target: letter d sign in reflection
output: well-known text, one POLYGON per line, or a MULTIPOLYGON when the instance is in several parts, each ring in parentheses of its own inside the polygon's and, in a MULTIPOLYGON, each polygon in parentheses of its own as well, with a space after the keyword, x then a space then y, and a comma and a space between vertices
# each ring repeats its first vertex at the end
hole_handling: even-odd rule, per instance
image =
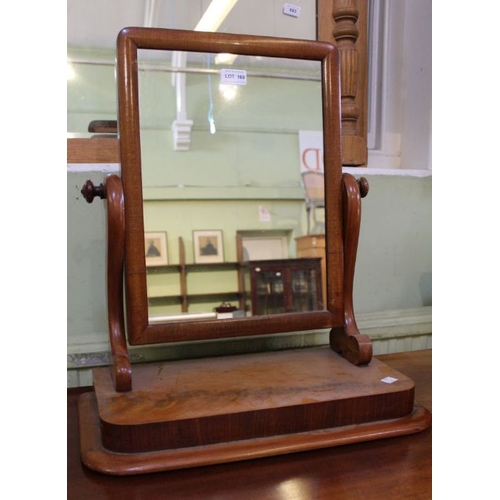
POLYGON ((300 168, 301 172, 309 171, 322 172, 324 171, 323 147, 323 136, 322 131, 299 131, 300 164, 300 168))
POLYGON ((302 165, 305 169, 315 171, 319 171, 317 172, 323 171, 322 164, 322 159, 320 155, 320 148, 306 148, 302 153, 301 162, 302 160, 302 165))

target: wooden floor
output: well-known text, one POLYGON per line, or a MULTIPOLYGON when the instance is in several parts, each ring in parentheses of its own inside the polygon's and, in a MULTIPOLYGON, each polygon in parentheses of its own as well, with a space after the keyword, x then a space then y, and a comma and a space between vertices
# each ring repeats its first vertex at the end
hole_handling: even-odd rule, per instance
MULTIPOLYGON (((412 435, 295 454, 222 465, 136 476, 118 477, 91 472, 80 463, 79 448, 77 400, 79 394, 92 388, 68 389, 68 499, 148 498, 199 499, 321 499, 343 498, 354 499, 398 498, 431 499, 431 462, 432 446, 431 429, 412 435)), ((412 379, 416 387, 416 401, 431 410, 432 350, 378 356, 381 360, 412 379)))

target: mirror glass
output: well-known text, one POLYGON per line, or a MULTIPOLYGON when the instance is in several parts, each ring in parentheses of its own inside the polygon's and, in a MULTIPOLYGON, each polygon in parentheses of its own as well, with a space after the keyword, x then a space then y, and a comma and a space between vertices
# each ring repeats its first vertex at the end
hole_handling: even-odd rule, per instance
MULTIPOLYGON (((210 7, 212 0, 148 0, 141 2, 134 0, 117 0, 95 1, 67 0, 68 118, 67 128, 69 137, 89 137, 94 135, 88 132, 89 122, 96 120, 116 120, 116 91, 115 72, 116 36, 124 26, 144 26, 188 30, 194 30, 210 7)), ((316 0, 295 0, 289 8, 285 9, 286 3, 279 0, 229 0, 225 2, 218 1, 213 3, 225 6, 219 25, 206 26, 205 31, 212 31, 314 40, 316 36, 316 0)))
MULTIPOLYGON (((322 171, 322 102, 321 61, 315 61, 238 55, 223 61, 217 53, 155 51, 138 49, 139 114, 148 306, 150 323, 184 319, 216 319, 320 310, 325 307, 321 289, 320 261, 297 261, 297 238, 307 235, 307 219, 301 173, 304 167, 322 171), (261 260, 268 261, 262 265, 252 263, 261 260)), ((324 231, 324 214, 319 210, 316 232, 324 231)))
POLYGON ((326 43, 230 34, 136 28, 121 31, 118 42, 119 147, 125 211, 125 278, 128 337, 131 345, 307 330, 343 325, 343 279, 339 56, 336 48, 326 43), (325 267, 321 272, 319 254, 307 266, 305 258, 295 259, 298 238, 306 235, 306 207, 301 171, 305 161, 308 170, 325 170, 319 188, 323 195, 325 224, 329 231, 324 231, 325 267), (171 55, 170 70, 153 68, 161 63, 162 54, 172 50, 187 52, 193 59, 171 55), (215 54, 237 53, 236 62, 216 68, 215 54), (279 259, 263 260, 252 266, 254 252, 260 256, 283 251, 279 259), (252 238, 262 241, 273 240, 269 248, 247 243, 252 238), (325 294, 321 292, 320 276, 328 269, 325 294), (221 82, 233 92, 232 99, 221 94, 221 82), (316 140, 320 140, 303 150, 303 140, 316 140), (290 74, 290 64, 281 57, 298 62, 290 74), (171 75, 185 77, 179 85, 171 75), (154 58, 145 50, 154 48, 154 58), (269 300, 262 302, 259 295, 266 295, 269 300))

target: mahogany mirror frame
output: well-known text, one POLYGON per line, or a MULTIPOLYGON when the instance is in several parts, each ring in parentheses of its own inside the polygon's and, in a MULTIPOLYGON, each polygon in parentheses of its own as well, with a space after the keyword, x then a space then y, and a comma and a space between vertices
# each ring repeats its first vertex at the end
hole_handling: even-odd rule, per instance
POLYGON ((149 28, 130 27, 122 29, 117 40, 118 130, 125 216, 125 257, 124 274, 128 340, 131 345, 138 345, 224 338, 310 330, 318 328, 338 328, 344 326, 344 270, 342 194, 341 129, 341 108, 339 54, 335 45, 325 42, 243 35, 149 28), (161 323, 149 323, 144 237, 141 151, 137 49, 146 49, 191 52, 229 53, 241 55, 313 60, 321 62, 325 189, 325 233, 327 281, 326 286, 327 298, 324 310, 229 319, 198 321, 172 321, 161 323))

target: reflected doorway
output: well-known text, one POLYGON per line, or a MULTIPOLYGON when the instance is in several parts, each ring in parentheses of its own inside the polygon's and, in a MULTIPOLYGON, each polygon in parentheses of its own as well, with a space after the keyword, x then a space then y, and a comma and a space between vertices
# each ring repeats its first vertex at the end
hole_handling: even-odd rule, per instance
POLYGON ((289 259, 289 248, 289 244, 292 231, 282 230, 266 230, 262 231, 238 231, 237 234, 241 237, 243 252, 243 261, 258 260, 289 259))

